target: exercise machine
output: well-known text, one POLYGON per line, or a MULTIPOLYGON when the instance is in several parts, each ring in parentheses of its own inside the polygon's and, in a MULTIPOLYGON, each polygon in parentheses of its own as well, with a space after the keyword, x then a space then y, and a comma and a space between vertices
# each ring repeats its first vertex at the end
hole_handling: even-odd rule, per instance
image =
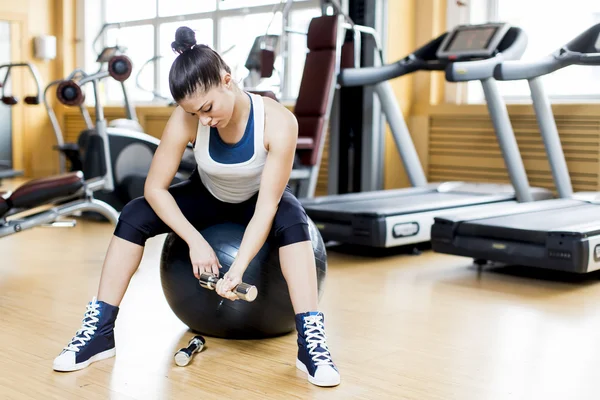
POLYGON ((307 213, 318 226, 325 240, 376 247, 392 247, 430 241, 430 230, 435 217, 454 212, 459 209, 474 212, 486 207, 503 207, 507 204, 552 198, 552 193, 548 190, 530 187, 504 102, 498 91, 493 75, 494 67, 502 61, 519 59, 526 48, 527 40, 525 33, 519 28, 503 23, 490 23, 478 25, 461 25, 431 41, 396 63, 375 67, 342 69, 337 80, 342 87, 373 85, 394 137, 397 148, 413 188, 408 188, 326 196, 304 200, 303 204, 307 213), (446 80, 453 82, 478 80, 482 84, 488 108, 512 185, 463 182, 428 183, 409 132, 388 80, 421 70, 428 71, 445 71, 446 80))
MULTIPOLYGON (((85 177, 81 170, 34 180, 24 183, 13 191, 0 193, 0 238, 40 226, 74 226, 74 220, 63 220, 62 217, 75 216, 87 212, 97 213, 115 225, 118 220, 118 211, 113 207, 105 202, 94 197, 94 193, 101 191, 114 192, 113 167, 110 163, 106 163, 106 168, 96 177, 85 177)), ((96 130, 89 132, 101 149, 106 159, 111 159, 106 124, 102 109, 98 103, 96 107, 96 130)), ((97 151, 90 146, 82 147, 88 152, 97 151)), ((29 103, 39 103, 39 96, 37 100, 30 98, 29 103)), ((95 95, 97 99, 96 81, 93 81, 95 95)), ((87 78, 82 78, 81 84, 87 78)))
POLYGON ((432 249, 437 252, 475 258, 478 265, 483 265, 489 261, 579 273, 585 273, 600 269, 600 192, 587 192, 573 193, 571 182, 550 104, 541 82, 541 77, 571 65, 600 66, 600 23, 591 27, 546 57, 533 61, 511 61, 499 64, 495 70, 494 76, 499 80, 528 80, 536 117, 550 164, 554 181, 560 198, 527 204, 516 204, 488 212, 449 215, 435 218, 431 234, 432 249))
MULTIPOLYGON (((271 77, 276 70, 274 64, 275 64, 276 54, 275 50, 278 46, 280 36, 273 34, 265 34, 256 37, 244 65, 249 72, 247 77, 244 80, 244 89, 251 91, 261 91, 259 87, 262 79, 271 77)), ((279 75, 279 80, 282 81, 280 72, 279 75)))
MULTIPOLYGON (((27 105, 36 105, 40 103, 41 91, 41 80, 39 72, 33 63, 9 63, 7 64, 0 65, 0 71, 7 69, 3 79, 0 83, 1 93, 1 102, 10 107, 11 107, 19 103, 19 99, 12 94, 8 93, 7 87, 8 89, 10 81, 11 70, 19 68, 25 68, 31 76, 35 85, 36 93, 32 95, 28 95, 24 97, 23 102, 27 105)), ((0 160, 0 182, 6 178, 12 178, 23 175, 23 171, 12 169, 12 159, 7 159, 5 160, 0 160)), ((9 149, 8 156, 12 153, 9 149)), ((11 149, 13 145, 9 143, 11 149)))
MULTIPOLYGON (((50 120, 57 143, 54 148, 59 151, 59 173, 66 173, 66 162, 68 159, 70 166, 70 171, 78 171, 83 169, 82 153, 77 143, 66 143, 56 116, 48 98, 49 92, 56 86, 60 84, 65 80, 77 79, 88 75, 84 70, 77 68, 68 75, 65 79, 61 79, 50 82, 44 90, 42 98, 45 108, 50 120)), ((111 128, 120 128, 143 133, 143 129, 139 123, 135 110, 129 98, 124 82, 119 82, 123 93, 125 114, 125 118, 119 118, 111 120, 107 125, 111 128)), ((121 55, 123 49, 117 46, 105 48, 100 52, 96 61, 101 65, 97 73, 105 71, 105 67, 114 56, 121 55)), ((93 129, 93 124, 89 113, 85 104, 83 102, 78 105, 87 129, 93 129)))
MULTIPOLYGON (((109 127, 123 128, 139 132, 143 132, 143 128, 140 124, 136 113, 134 104, 131 101, 126 88, 124 80, 119 82, 123 96, 125 114, 125 118, 118 118, 111 120, 108 124, 109 127)), ((114 58, 116 56, 121 55, 125 55, 125 48, 118 46, 111 47, 104 47, 97 57, 96 62, 100 64, 100 69, 96 72, 101 72, 114 58)), ((95 44, 93 46, 95 49, 95 44)))
MULTIPOLYGON (((364 86, 342 86, 336 92, 336 97, 333 107, 330 126, 327 171, 327 194, 331 195, 379 190, 384 188, 385 134, 385 120, 380 103, 372 85, 364 86)), ((379 0, 353 0, 348 3, 346 20, 350 27, 351 35, 346 35, 342 53, 341 69, 377 66, 385 64, 384 53, 381 43, 386 34, 387 17, 385 15, 386 6, 379 0)))
MULTIPOLYGON (((143 195, 145 180, 155 152, 160 142, 157 138, 141 132, 121 127, 98 126, 107 122, 103 119, 98 120, 98 115, 103 115, 103 111, 96 87, 101 80, 111 77, 121 83, 128 79, 132 71, 131 61, 125 55, 114 55, 108 63, 107 69, 89 75, 77 69, 64 80, 52 84, 57 84, 56 94, 60 102, 68 106, 77 106, 83 109, 85 115, 83 86, 89 83, 93 84, 95 96, 96 124, 92 125, 88 114, 86 119, 87 129, 81 132, 76 145, 77 152, 81 157, 81 169, 86 179, 105 175, 107 169, 111 170, 113 185, 96 194, 96 198, 105 201, 119 211, 131 200, 143 195), (106 131, 107 141, 102 140, 96 132, 101 129, 106 131), (108 142, 108 148, 103 144, 108 142)), ((192 174, 196 167, 191 143, 186 150, 172 184, 185 180, 192 174)), ((64 144, 60 128, 54 116, 53 123, 59 145, 64 144)))
MULTIPOLYGON (((297 197, 306 199, 314 198, 328 129, 331 135, 330 149, 334 139, 333 131, 338 129, 333 127, 340 114, 339 96, 336 92, 336 79, 342 66, 352 65, 352 67, 360 65, 361 43, 361 34, 369 35, 380 51, 380 41, 374 28, 357 24, 344 12, 337 1, 328 1, 333 8, 333 15, 323 15, 312 19, 306 34, 308 51, 306 57, 300 86, 293 113, 298 121, 298 135, 295 164, 290 177, 290 185, 295 191, 297 197), (347 34, 354 40, 344 43, 347 34)), ((329 163, 330 167, 335 153, 330 151, 329 163)), ((281 41, 286 42, 286 35, 282 35, 281 41)))
MULTIPOLYGON (((49 83, 45 88, 42 99, 46 110, 50 119, 57 142, 54 149, 59 151, 59 171, 61 174, 66 172, 66 159, 70 164, 70 171, 78 171, 83 169, 83 163, 81 157, 81 152, 77 143, 65 143, 64 138, 55 114, 48 99, 48 92, 55 86, 64 81, 60 79, 49 83)), ((108 124, 109 127, 120 128, 131 130, 143 133, 143 129, 138 120, 134 106, 130 100, 124 81, 119 82, 122 91, 124 103, 125 117, 111 120, 108 124)), ((92 47, 97 54, 96 62, 99 64, 98 73, 105 71, 109 62, 117 55, 125 55, 126 48, 118 45, 101 48, 98 52, 98 44, 107 28, 114 26, 121 26, 117 23, 104 24, 92 43, 92 47)), ((92 121, 86 107, 82 102, 79 107, 87 129, 93 129, 92 121)), ((85 70, 77 68, 65 79, 69 80, 82 76, 86 76, 85 70)))

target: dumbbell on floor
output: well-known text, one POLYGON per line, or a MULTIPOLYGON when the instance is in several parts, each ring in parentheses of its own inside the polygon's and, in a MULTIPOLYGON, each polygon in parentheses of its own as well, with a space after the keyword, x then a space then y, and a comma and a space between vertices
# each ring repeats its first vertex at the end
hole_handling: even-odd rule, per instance
POLYGON ((182 348, 174 354, 175 363, 179 366, 184 366, 188 365, 192 358, 194 354, 201 351, 206 343, 205 339, 201 335, 197 335, 192 338, 189 342, 187 348, 182 348))

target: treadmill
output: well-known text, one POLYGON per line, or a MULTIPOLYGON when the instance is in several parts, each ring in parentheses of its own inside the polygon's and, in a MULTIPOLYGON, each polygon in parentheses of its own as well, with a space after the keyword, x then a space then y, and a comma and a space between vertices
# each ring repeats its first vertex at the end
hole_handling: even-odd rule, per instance
POLYGON ((460 209, 472 212, 488 208, 502 208, 509 204, 552 198, 552 193, 548 190, 530 187, 505 105, 499 93, 493 75, 495 66, 506 60, 518 60, 525 50, 527 43, 526 34, 519 28, 503 23, 488 23, 475 25, 461 25, 443 34, 399 61, 388 65, 354 69, 343 69, 338 77, 340 86, 356 86, 373 85, 392 132, 405 169, 413 187, 409 188, 325 196, 300 200, 309 217, 314 221, 325 241, 385 248, 428 242, 434 218, 460 209), (512 185, 460 182, 428 183, 413 142, 390 84, 389 80, 420 70, 431 71, 445 71, 446 79, 453 82, 479 80, 483 87, 489 111, 512 185))
POLYGON ((440 217, 436 218, 431 233, 432 249, 437 252, 475 258, 477 264, 483 265, 489 261, 577 273, 585 273, 600 269, 600 192, 589 192, 573 193, 565 159, 549 101, 540 82, 541 77, 570 65, 600 65, 600 23, 588 29, 554 52, 542 59, 530 62, 514 61, 499 64, 494 74, 497 80, 528 80, 536 116, 552 171, 554 182, 561 198, 532 203, 511 205, 495 213, 485 212, 440 217))

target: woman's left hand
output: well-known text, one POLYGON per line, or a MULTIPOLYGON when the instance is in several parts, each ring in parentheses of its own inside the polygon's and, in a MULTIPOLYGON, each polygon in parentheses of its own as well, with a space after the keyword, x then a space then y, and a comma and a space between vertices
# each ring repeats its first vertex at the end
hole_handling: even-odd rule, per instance
POLYGON ((226 274, 217 282, 215 290, 221 296, 228 299, 233 301, 238 300, 237 295, 233 292, 234 288, 242 282, 243 271, 239 269, 232 266, 226 274))

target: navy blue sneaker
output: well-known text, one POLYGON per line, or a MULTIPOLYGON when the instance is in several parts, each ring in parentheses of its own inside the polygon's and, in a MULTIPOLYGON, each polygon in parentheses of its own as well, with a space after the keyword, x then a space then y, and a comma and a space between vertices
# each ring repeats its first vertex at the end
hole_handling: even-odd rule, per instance
POLYGON ((93 362, 109 358, 115 356, 116 352, 114 336, 114 327, 119 308, 98 300, 94 297, 88 305, 83 319, 82 326, 64 349, 59 356, 54 359, 53 366, 54 370, 63 372, 79 370, 88 366, 93 362))
POLYGON ((298 357, 296 363, 297 368, 308 374, 308 381, 313 384, 319 386, 335 386, 340 384, 340 375, 338 370, 332 360, 326 341, 326 336, 324 330, 324 317, 322 313, 318 312, 309 312, 296 315, 296 328, 298 332, 298 357))

